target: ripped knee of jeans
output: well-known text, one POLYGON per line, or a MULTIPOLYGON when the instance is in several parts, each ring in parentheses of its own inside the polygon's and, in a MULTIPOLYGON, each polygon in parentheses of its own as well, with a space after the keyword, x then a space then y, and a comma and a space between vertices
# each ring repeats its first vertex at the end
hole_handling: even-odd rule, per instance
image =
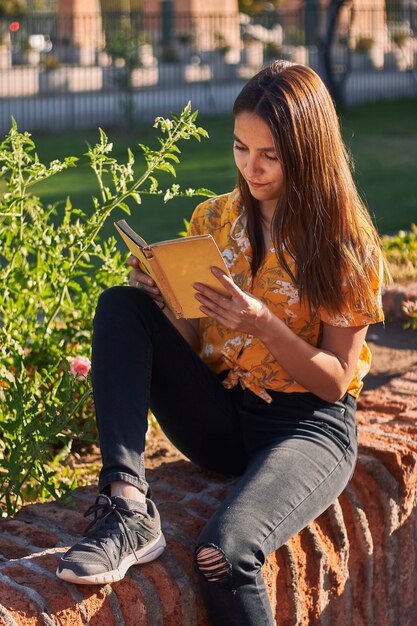
POLYGON ((196 548, 196 565, 198 570, 205 578, 210 583, 226 584, 231 581, 232 565, 227 559, 222 549, 212 544, 207 544, 196 548))

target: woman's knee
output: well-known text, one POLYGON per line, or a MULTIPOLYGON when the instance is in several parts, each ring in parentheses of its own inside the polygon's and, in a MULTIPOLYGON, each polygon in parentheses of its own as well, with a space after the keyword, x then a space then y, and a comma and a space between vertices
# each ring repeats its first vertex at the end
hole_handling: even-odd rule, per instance
POLYGON ((127 286, 113 286, 103 291, 99 296, 96 310, 96 314, 114 309, 119 312, 131 307, 138 308, 136 307, 143 308, 149 306, 151 307, 155 305, 149 295, 139 289, 127 286))
POLYGON ((205 579, 208 583, 226 584, 231 581, 232 569, 233 567, 231 562, 226 555, 223 549, 212 543, 207 543, 197 547, 195 553, 195 564, 198 571, 205 579))
POLYGON ((239 530, 235 527, 233 532, 225 534, 210 536, 212 534, 203 532, 195 550, 195 566, 197 570, 208 582, 226 586, 233 579, 236 585, 240 579, 255 574, 262 564, 256 556, 257 550, 253 536, 239 530))

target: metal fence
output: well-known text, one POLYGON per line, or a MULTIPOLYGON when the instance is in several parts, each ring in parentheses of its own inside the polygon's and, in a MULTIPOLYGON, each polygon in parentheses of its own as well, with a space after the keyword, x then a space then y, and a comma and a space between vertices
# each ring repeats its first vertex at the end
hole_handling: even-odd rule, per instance
POLYGON ((130 124, 181 110, 188 100, 204 114, 218 114, 230 111, 232 103, 243 83, 271 59, 282 58, 309 65, 328 79, 323 64, 326 41, 331 40, 327 58, 332 80, 345 104, 417 95, 417 9, 415 3, 388 3, 385 10, 350 5, 339 13, 335 31, 329 40, 327 12, 314 8, 316 3, 307 2, 302 10, 295 12, 279 10, 268 11, 254 19, 245 15, 179 14, 168 12, 110 12, 88 15, 64 15, 56 13, 29 14, 21 18, 0 21, 0 132, 7 130, 13 115, 20 127, 31 131, 130 124))

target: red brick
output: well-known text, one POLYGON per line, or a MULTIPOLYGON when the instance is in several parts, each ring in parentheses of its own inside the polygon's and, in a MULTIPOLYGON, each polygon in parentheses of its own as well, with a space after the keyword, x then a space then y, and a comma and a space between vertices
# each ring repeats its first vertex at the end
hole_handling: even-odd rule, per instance
POLYGON ((33 553, 33 549, 27 546, 24 546, 14 541, 4 537, 0 537, 0 555, 8 559, 19 559, 29 555, 29 554, 33 553))
POLYGON ((19 626, 45 626, 39 610, 35 603, 27 596, 15 589, 1 582, 0 583, 0 604, 4 606, 19 626))
POLYGON ((0 532, 6 532, 15 536, 24 538, 33 545, 39 547, 53 547, 59 543, 59 539, 56 534, 50 531, 39 528, 34 525, 19 521, 18 519, 0 519, 0 532))
POLYGON ((30 504, 25 506, 17 513, 16 518, 18 519, 23 516, 42 519, 53 523, 69 532, 82 534, 88 523, 84 517, 78 512, 57 504, 47 503, 42 506, 35 504, 30 504))
MULTIPOLYGON (((268 559, 262 570, 278 626, 327 623, 342 626, 367 626, 372 623, 382 626, 414 626, 417 622, 417 596, 415 592, 415 576, 417 557, 415 542, 417 474, 417 419, 416 394, 417 368, 400 379, 360 397, 358 416, 360 451, 358 464, 351 483, 335 504, 268 559)), ((89 586, 68 587, 49 575, 54 573, 61 553, 66 550, 55 531, 41 529, 40 522, 54 524, 71 533, 82 533, 87 523, 81 514, 96 496, 96 487, 78 489, 75 494, 76 509, 53 504, 25 506, 14 520, 0 520, 0 531, 10 534, 11 540, 0 535, 0 551, 16 559, 3 565, 0 572, 39 594, 51 608, 55 620, 63 626, 77 626, 88 622, 92 626, 117 626, 116 613, 117 601, 126 626, 154 626, 147 602, 163 612, 164 626, 188 626, 186 615, 189 599, 195 596, 197 605, 190 614, 197 614, 197 626, 208 626, 194 571, 192 547, 207 519, 214 511, 210 498, 224 499, 231 490, 232 479, 200 470, 189 462, 176 460, 172 463, 166 462, 148 473, 167 533, 168 551, 159 561, 140 566, 140 576, 130 575, 112 586, 114 595, 109 594, 109 587, 89 586), (13 540, 13 535, 45 550, 41 553, 26 554, 32 550, 13 540), (24 566, 29 558, 30 563, 44 569, 45 574, 24 566), (76 593, 84 599, 79 606, 74 599, 76 593), (187 578, 192 589, 184 593, 187 578), (140 583, 146 579, 147 585, 141 592, 140 583), (28 525, 24 520, 26 516, 34 523, 28 525)), ((42 622, 38 606, 24 592, 0 583, 0 602, 20 626, 41 626, 42 622)))
POLYGON ((38 572, 19 565, 11 565, 1 571, 18 583, 34 590, 45 600, 59 624, 67 626, 83 626, 82 618, 78 607, 70 593, 61 583, 58 578, 54 579, 47 575, 43 575, 38 572))

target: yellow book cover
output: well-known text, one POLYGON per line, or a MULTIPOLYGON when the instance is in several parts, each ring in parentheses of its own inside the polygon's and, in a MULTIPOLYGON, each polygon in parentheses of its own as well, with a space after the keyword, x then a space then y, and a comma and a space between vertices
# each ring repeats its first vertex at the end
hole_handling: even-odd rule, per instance
POLYGON ((194 283, 199 282, 207 285, 224 295, 229 296, 227 292, 211 271, 212 265, 220 268, 230 277, 229 271, 214 239, 210 234, 173 239, 149 244, 130 227, 125 220, 120 220, 114 224, 132 254, 139 259, 142 270, 152 277, 163 295, 166 303, 177 318, 193 318, 206 317, 199 308, 201 305, 195 297, 194 283))

